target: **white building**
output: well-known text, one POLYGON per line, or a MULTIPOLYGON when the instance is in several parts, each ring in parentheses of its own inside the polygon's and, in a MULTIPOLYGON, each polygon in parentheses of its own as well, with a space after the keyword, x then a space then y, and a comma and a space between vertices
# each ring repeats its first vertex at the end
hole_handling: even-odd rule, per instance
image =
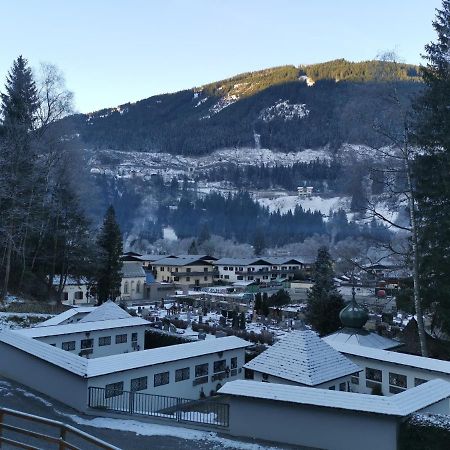
MULTIPOLYGON (((95 301, 95 296, 91 294, 90 288, 89 284, 87 280, 83 278, 78 279, 69 276, 65 279, 63 288, 61 294, 61 301, 63 304, 72 306, 77 305, 84 305, 95 301)), ((53 280, 53 285, 56 290, 58 289, 60 282, 60 276, 55 276, 53 280)))
POLYGON ((350 377, 362 370, 359 366, 327 344, 313 332, 308 330, 302 330, 289 333, 266 350, 246 364, 244 368, 252 370, 256 381, 314 387, 333 390, 350 391, 350 377))
POLYGON ((67 314, 63 313, 64 324, 53 325, 45 324, 33 328, 17 330, 17 334, 43 342, 78 355, 90 358, 94 358, 116 354, 138 351, 144 349, 145 331, 149 323, 141 318, 133 317, 113 302, 108 301, 87 314, 74 323, 67 322, 67 314))
POLYGON ((146 275, 144 270, 140 261, 124 261, 122 267, 121 274, 122 272, 122 278, 120 292, 120 299, 129 302, 144 299, 145 291, 144 287, 146 279, 146 275))
POLYGON ((292 257, 273 257, 267 258, 221 258, 213 263, 217 268, 217 275, 220 280, 227 281, 233 283, 239 281, 250 281, 265 282, 291 280, 296 273, 309 267, 309 264, 304 263, 300 258, 292 257))

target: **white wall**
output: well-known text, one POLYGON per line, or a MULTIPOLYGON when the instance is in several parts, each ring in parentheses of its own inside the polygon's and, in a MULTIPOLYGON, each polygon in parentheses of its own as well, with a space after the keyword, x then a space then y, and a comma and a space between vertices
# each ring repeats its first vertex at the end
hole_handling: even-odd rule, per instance
POLYGON ((87 336, 85 332, 68 334, 55 336, 40 337, 36 339, 51 345, 55 344, 56 347, 61 348, 63 342, 75 341, 75 350, 70 352, 78 355, 81 350, 81 340, 86 339, 94 339, 93 353, 89 355, 89 358, 94 358, 135 351, 132 340, 132 333, 138 333, 137 344, 140 350, 144 350, 145 331, 146 327, 144 324, 139 326, 117 328, 105 330, 97 330, 89 332, 89 336, 87 336), (111 336, 111 345, 99 346, 99 337, 103 337, 106 336, 111 336), (115 335, 127 334, 127 342, 118 344, 115 343, 115 335))
MULTIPOLYGON (((282 384, 298 386, 308 386, 303 384, 288 380, 278 377, 272 375, 268 375, 267 378, 263 378, 263 373, 254 370, 254 381, 258 381, 262 382, 282 384)), ((340 390, 340 384, 343 383, 345 384, 345 391, 349 391, 350 381, 351 376, 347 376, 336 379, 314 386, 312 386, 316 388, 327 389, 334 387, 335 390, 340 390)))
POLYGON ((331 450, 397 450, 397 419, 392 416, 362 413, 358 411, 346 411, 333 408, 317 407, 286 402, 226 396, 225 401, 230 403, 230 434, 241 437, 252 438, 256 436, 260 439, 293 445, 297 448, 301 446, 331 450))
POLYGON ((120 298, 123 300, 143 300, 145 293, 144 284, 145 286, 145 277, 128 277, 126 278, 122 278, 120 292, 120 298), (126 283, 128 287, 127 292, 125 291, 126 283))
POLYGON ((366 393, 372 393, 372 388, 366 386, 366 368, 370 368, 377 369, 382 371, 382 381, 381 385, 383 395, 394 395, 390 392, 389 375, 390 372, 402 375, 406 375, 407 379, 407 389, 414 387, 415 378, 423 379, 428 381, 433 379, 440 378, 450 382, 450 374, 446 374, 425 369, 415 368, 408 366, 371 359, 344 353, 345 356, 363 369, 359 376, 359 384, 351 383, 351 389, 353 392, 366 393))
POLYGON ((77 305, 91 303, 95 301, 95 298, 92 296, 88 296, 88 288, 86 284, 78 284, 80 285, 72 284, 65 285, 61 294, 61 300, 63 304, 68 305, 77 305), (76 299, 75 294, 81 292, 82 294, 82 299, 76 299), (67 300, 65 295, 63 294, 67 294, 67 300))
POLYGON ((172 362, 139 368, 124 371, 95 377, 88 380, 88 386, 104 388, 108 384, 124 381, 124 391, 130 391, 131 385, 131 379, 143 377, 147 376, 147 390, 138 391, 142 393, 184 398, 196 400, 200 398, 201 388, 208 397, 212 391, 216 391, 219 382, 222 386, 226 382, 244 378, 244 371, 242 368, 244 364, 245 354, 245 349, 227 350, 220 356, 216 353, 172 362), (231 357, 237 357, 237 373, 222 380, 212 381, 214 361, 225 359, 227 367, 231 367, 231 357), (195 378, 195 365, 209 363, 208 383, 193 385, 195 378), (169 384, 154 387, 154 375, 163 372, 169 371, 169 384), (189 379, 183 381, 175 382, 175 370, 190 367, 190 375, 189 379))

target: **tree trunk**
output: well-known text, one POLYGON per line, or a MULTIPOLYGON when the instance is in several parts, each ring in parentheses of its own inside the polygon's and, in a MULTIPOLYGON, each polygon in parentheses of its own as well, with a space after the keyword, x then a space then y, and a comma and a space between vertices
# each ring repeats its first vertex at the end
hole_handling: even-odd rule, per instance
POLYGON ((410 213, 411 233, 411 242, 413 257, 413 281, 414 303, 417 320, 419 340, 420 341, 421 355, 427 357, 428 353, 425 328, 420 295, 419 278, 419 259, 418 244, 417 227, 415 209, 416 205, 415 202, 409 163, 407 158, 405 162, 408 186, 410 194, 408 200, 410 213))

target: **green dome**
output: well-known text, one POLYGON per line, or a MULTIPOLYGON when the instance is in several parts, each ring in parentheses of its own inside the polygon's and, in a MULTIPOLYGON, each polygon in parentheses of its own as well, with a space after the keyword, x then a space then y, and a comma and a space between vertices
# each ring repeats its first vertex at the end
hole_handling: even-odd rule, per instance
POLYGON ((358 305, 355 300, 353 300, 343 309, 342 309, 339 315, 341 322, 344 327, 359 328, 363 328, 369 317, 367 310, 363 307, 358 305))

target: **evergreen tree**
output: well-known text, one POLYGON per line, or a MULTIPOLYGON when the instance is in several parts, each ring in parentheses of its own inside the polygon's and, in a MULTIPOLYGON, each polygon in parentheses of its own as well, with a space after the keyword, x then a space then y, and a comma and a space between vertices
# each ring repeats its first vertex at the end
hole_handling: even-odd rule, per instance
POLYGON ((450 112, 448 105, 450 94, 450 67, 449 63, 450 43, 450 1, 443 0, 442 9, 438 10, 433 26, 437 34, 437 41, 425 46, 427 65, 421 68, 426 89, 415 106, 417 117, 414 133, 418 145, 424 149, 423 154, 417 158, 415 169, 419 222, 418 232, 421 257, 420 276, 423 297, 426 303, 435 305, 435 321, 445 333, 450 333, 450 260, 448 256, 450 252, 450 112))
POLYGON ((97 275, 97 289, 98 303, 101 304, 109 299, 114 300, 119 296, 122 277, 121 269, 122 265, 120 258, 123 252, 122 236, 119 226, 116 221, 114 208, 110 206, 107 211, 104 218, 103 225, 98 237, 97 244, 101 252, 99 264, 99 269, 97 275))
POLYGON ((261 307, 261 314, 266 317, 268 316, 270 311, 269 308, 269 302, 268 295, 265 291, 262 296, 261 307))
POLYGON ((198 244, 201 245, 205 242, 209 240, 211 238, 209 230, 208 225, 205 223, 202 228, 198 237, 198 244))
POLYGON ((190 255, 194 255, 198 254, 198 250, 197 245, 195 240, 193 240, 190 245, 188 250, 188 254, 190 255))
POLYGON ((258 229, 255 234, 253 241, 253 245, 254 251, 255 256, 260 256, 266 247, 265 239, 264 234, 261 230, 258 229))
POLYGON ((246 320, 244 312, 241 312, 239 316, 239 327, 241 330, 245 330, 246 328, 246 320))
POLYGON ((37 89, 30 69, 27 60, 20 55, 14 62, 6 80, 5 92, 1 94, 0 119, 0 165, 1 169, 0 180, 0 234, 5 242, 0 242, 5 249, 3 275, 4 273, 3 285, 0 295, 0 302, 7 293, 12 263, 14 257, 13 253, 22 247, 23 240, 28 230, 30 208, 34 203, 34 189, 38 187, 39 172, 36 167, 37 156, 32 144, 34 127, 38 108, 38 98, 37 89))
POLYGON ((314 285, 308 292, 306 315, 306 320, 320 335, 324 335, 332 333, 340 328, 339 312, 345 307, 341 294, 337 290, 333 282, 334 275, 331 258, 326 247, 321 247, 318 251, 317 259, 314 265, 313 272, 314 285))
POLYGON ((260 292, 258 292, 255 294, 254 303, 254 309, 256 314, 261 314, 262 304, 262 297, 260 292))

